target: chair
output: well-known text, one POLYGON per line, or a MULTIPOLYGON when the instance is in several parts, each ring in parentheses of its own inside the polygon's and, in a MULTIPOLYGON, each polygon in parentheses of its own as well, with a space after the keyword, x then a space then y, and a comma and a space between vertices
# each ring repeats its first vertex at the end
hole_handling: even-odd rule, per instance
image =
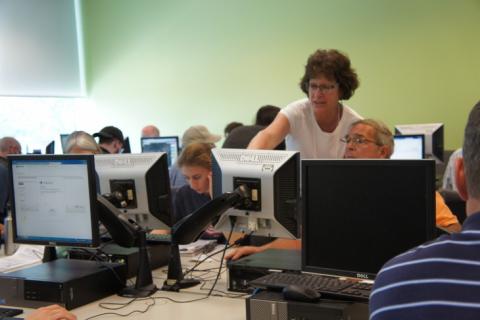
POLYGON ((461 225, 466 218, 466 206, 465 201, 461 198, 457 192, 451 190, 447 190, 441 189, 443 190, 439 190, 439 192, 442 196, 444 198, 445 204, 449 207, 452 212, 452 213, 456 215, 461 225))

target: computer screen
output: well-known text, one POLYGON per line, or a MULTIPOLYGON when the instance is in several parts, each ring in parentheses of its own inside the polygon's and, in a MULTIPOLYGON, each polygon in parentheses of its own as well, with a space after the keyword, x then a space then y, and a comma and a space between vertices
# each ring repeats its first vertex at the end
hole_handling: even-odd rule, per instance
POLYGON ((373 279, 384 263, 395 256, 434 238, 435 234, 435 162, 431 160, 390 160, 386 159, 368 160, 302 160, 303 227, 302 232, 302 270, 321 273, 362 278, 373 279))
POLYGON ((225 231, 231 231, 230 215, 236 218, 234 231, 249 233, 253 231, 253 235, 292 238, 298 237, 298 230, 300 198, 300 178, 299 174, 300 164, 300 157, 298 152, 288 151, 262 150, 221 149, 217 148, 212 150, 213 197, 216 197, 227 192, 231 192, 244 183, 251 191, 251 197, 249 205, 232 208, 222 215, 214 227, 218 230, 225 231))
POLYGON ((51 141, 46 147, 45 152, 45 154, 55 154, 55 141, 51 141))
POLYGON ((60 138, 62 149, 62 151, 65 155, 66 154, 66 150, 67 146, 68 138, 70 134, 60 134, 60 138))
POLYGON ((444 144, 444 125, 441 123, 429 123, 425 124, 417 124, 395 125, 395 134, 400 135, 423 134, 425 137, 425 156, 428 158, 432 158, 436 160, 436 162, 443 162, 444 144))
POLYGON ((178 156, 180 148, 179 147, 179 140, 178 136, 164 136, 160 137, 141 137, 141 147, 142 153, 157 152, 163 152, 167 153, 168 157, 168 163, 169 169, 176 160, 178 156))
POLYGON ((424 142, 425 135, 394 135, 394 151, 390 158, 393 159, 425 159, 424 142))
POLYGON ((81 246, 94 247, 99 244, 94 165, 93 155, 40 155, 12 156, 8 157, 11 174, 10 180, 12 195, 12 212, 14 241, 18 243, 24 243, 48 245, 81 246))
POLYGON ((95 155, 95 167, 99 178, 100 192, 102 194, 110 193, 115 195, 119 202, 115 204, 123 213, 136 220, 143 227, 166 229, 171 225, 172 219, 172 210, 171 195, 166 153, 150 153, 146 154, 103 154, 95 155))

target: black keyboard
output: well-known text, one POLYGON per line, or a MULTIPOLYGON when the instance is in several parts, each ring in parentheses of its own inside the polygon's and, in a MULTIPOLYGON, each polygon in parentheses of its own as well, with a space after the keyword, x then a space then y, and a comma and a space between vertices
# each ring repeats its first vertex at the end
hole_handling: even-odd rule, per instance
POLYGON ((23 313, 23 310, 21 309, 14 308, 0 307, 0 319, 2 319, 16 316, 23 313))
POLYGON ((369 297, 373 284, 361 282, 353 279, 342 279, 335 277, 320 275, 291 273, 283 272, 275 272, 249 282, 251 286, 276 290, 280 290, 289 285, 297 285, 313 289, 322 294, 322 298, 340 299, 350 301, 369 302, 369 297))
POLYGON ((167 244, 171 243, 171 235, 169 234, 155 234, 147 233, 146 236, 147 243, 150 244, 164 243, 167 244))

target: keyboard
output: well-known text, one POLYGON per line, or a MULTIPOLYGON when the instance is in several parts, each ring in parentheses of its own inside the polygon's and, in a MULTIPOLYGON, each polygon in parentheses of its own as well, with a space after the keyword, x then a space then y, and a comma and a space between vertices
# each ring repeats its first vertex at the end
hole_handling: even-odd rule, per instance
POLYGON ((337 299, 351 301, 368 302, 371 289, 373 285, 372 283, 359 282, 358 280, 350 279, 341 279, 336 277, 321 275, 305 274, 281 272, 274 272, 249 282, 251 286, 276 290, 280 290, 289 285, 297 285, 307 287, 315 290, 321 293, 323 299, 337 299))
POLYGON ((160 243, 169 244, 171 243, 171 235, 169 234, 155 234, 147 233, 146 235, 146 239, 148 244, 156 244, 160 243))
POLYGON ((23 313, 23 310, 21 309, 14 308, 0 307, 0 319, 9 318, 10 318, 23 313))

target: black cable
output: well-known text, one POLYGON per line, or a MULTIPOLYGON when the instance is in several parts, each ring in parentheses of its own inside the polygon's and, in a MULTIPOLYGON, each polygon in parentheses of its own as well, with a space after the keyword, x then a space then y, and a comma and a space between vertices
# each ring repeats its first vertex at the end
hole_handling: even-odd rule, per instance
POLYGON ((107 312, 99 314, 87 318, 84 320, 87 320, 107 315, 111 315, 123 317, 127 317, 133 314, 138 313, 144 313, 148 312, 150 308, 156 304, 156 300, 151 297, 147 297, 149 298, 136 299, 138 298, 133 299, 126 303, 101 303, 98 305, 102 308, 110 310, 118 310, 123 308, 127 306, 136 301, 147 300, 151 300, 154 302, 146 306, 148 307, 144 310, 134 310, 126 314, 122 314, 113 312, 107 312), (121 307, 115 308, 109 308, 105 306, 106 304, 119 305, 121 305, 121 307))
POLYGON ((182 301, 176 300, 168 297, 164 297, 154 296, 150 298, 157 299, 163 299, 176 303, 189 303, 198 301, 207 299, 208 297, 209 296, 204 296, 200 298, 191 300, 182 301))
POLYGON ((230 232, 225 245, 224 250, 223 250, 221 259, 218 273, 216 278, 210 290, 207 295, 207 297, 209 297, 213 291, 213 290, 217 283, 219 278, 220 278, 222 268, 225 254, 227 249, 228 249, 228 245, 230 241, 231 237, 233 233, 234 227, 234 223, 232 223, 230 232))
MULTIPOLYGON (((185 275, 194 271, 195 271, 195 268, 213 256, 226 251, 228 249, 234 246, 234 244, 230 245, 229 245, 225 248, 223 248, 210 254, 203 259, 198 262, 192 267, 191 268, 186 270, 185 273, 185 275)), ((228 240, 227 243, 228 245, 228 240)))

